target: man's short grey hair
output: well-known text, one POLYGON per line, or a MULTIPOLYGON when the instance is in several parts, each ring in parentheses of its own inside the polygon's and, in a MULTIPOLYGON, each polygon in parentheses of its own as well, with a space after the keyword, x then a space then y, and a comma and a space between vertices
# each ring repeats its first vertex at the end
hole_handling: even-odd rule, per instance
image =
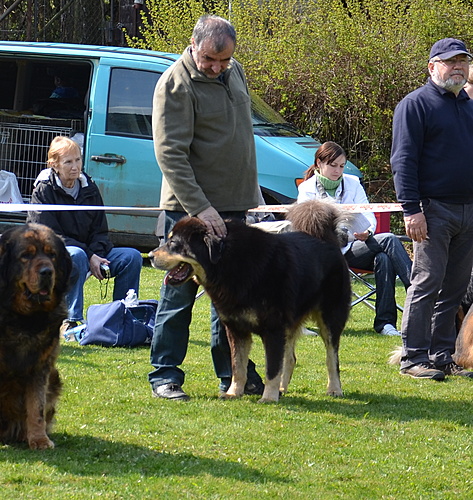
POLYGON ((212 48, 218 53, 223 51, 228 44, 229 38, 236 46, 236 31, 232 24, 227 20, 221 17, 213 15, 203 15, 198 20, 194 28, 192 35, 195 45, 199 48, 203 41, 210 38, 212 44, 212 48))

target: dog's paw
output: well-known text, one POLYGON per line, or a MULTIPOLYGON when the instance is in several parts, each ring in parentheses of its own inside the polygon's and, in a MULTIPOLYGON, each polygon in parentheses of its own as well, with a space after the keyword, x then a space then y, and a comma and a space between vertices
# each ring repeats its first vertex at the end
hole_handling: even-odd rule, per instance
POLYGON ((28 439, 28 444, 30 449, 34 450, 38 450, 53 449, 55 445, 54 444, 48 437, 49 436, 45 435, 43 436, 39 436, 33 437, 28 439))
POLYGON ((236 383, 232 382, 226 393, 223 393, 224 397, 224 399, 230 399, 239 398, 243 396, 244 395, 244 391, 245 383, 236 383))
POLYGON ((263 397, 258 400, 258 403, 266 404, 271 403, 278 403, 279 399, 272 399, 264 397, 263 397))
POLYGON ((327 391, 327 395, 334 397, 342 397, 343 395, 343 391, 340 389, 328 389, 327 391))
POLYGON ((232 394, 227 393, 229 392, 221 392, 219 395, 219 399, 225 400, 236 399, 242 397, 232 394))

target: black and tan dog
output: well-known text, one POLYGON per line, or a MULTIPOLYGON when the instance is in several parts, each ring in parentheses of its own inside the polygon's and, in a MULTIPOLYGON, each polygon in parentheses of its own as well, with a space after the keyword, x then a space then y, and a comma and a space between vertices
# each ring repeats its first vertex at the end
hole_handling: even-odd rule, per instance
POLYGON ((47 435, 52 424, 56 402, 62 386, 55 364, 59 348, 59 328, 67 313, 63 300, 71 270, 71 260, 62 240, 48 227, 38 224, 27 224, 6 231, 0 238, 0 442, 6 443, 26 441, 31 449, 43 449, 55 447, 47 435))
POLYGON ((453 357, 456 363, 461 366, 472 369, 473 367, 473 282, 473 272, 466 292, 464 296, 456 318, 456 327, 458 333, 456 343, 455 353, 453 357))
POLYGON ((346 216, 335 204, 311 201, 294 206, 288 216, 294 227, 306 231, 274 234, 234 221, 226 221, 227 235, 222 241, 208 232, 204 223, 196 218, 184 218, 175 225, 165 245, 152 251, 149 255, 153 266, 167 271, 165 284, 178 285, 195 277, 208 293, 226 327, 231 349, 233 377, 226 398, 243 396, 246 379, 246 368, 252 340, 250 334, 255 333, 262 338, 266 356, 266 383, 261 402, 278 401, 280 392, 285 393, 291 378, 295 362, 294 346, 304 321, 311 318, 318 324, 326 349, 326 362, 328 373, 328 395, 341 396, 338 353, 340 337, 349 314, 351 293, 348 269, 340 248, 339 236, 343 238, 345 234, 340 228, 346 216))

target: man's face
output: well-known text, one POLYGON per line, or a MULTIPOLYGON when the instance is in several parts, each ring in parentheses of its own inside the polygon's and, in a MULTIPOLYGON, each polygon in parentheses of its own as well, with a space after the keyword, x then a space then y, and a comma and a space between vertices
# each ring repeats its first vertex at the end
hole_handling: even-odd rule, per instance
POLYGON ((433 81, 440 86, 457 94, 467 81, 469 68, 469 58, 465 55, 458 55, 446 60, 438 60, 433 62, 429 62, 429 71, 433 81))
POLYGON ((210 39, 205 39, 198 48, 192 38, 191 42, 192 50, 192 56, 196 65, 198 70, 204 74, 209 78, 215 79, 226 70, 235 49, 235 45, 230 38, 221 52, 216 52, 210 39))

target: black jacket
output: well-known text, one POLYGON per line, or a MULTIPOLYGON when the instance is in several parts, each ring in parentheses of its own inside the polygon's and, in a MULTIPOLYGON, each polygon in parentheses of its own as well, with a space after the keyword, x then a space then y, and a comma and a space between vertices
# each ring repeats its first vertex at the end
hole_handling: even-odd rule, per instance
POLYGON ((473 157, 472 153, 473 135, 473 101, 463 89, 457 95, 438 86, 429 78, 427 84, 408 94, 397 106, 394 114, 391 162, 397 198, 402 204, 405 215, 413 215, 421 211, 420 201, 431 198, 446 203, 473 203, 473 157))
MULTIPOLYGON (((41 223, 48 226, 64 239, 66 245, 80 247, 86 252, 89 258, 94 254, 104 258, 113 247, 113 245, 108 236, 108 227, 105 212, 101 211, 77 211, 63 210, 57 211, 28 212, 27 221, 41 223)), ((55 174, 52 170, 49 179, 44 181, 40 181, 33 191, 31 203, 38 204, 71 205, 96 205, 103 206, 103 201, 100 192, 96 185, 88 175, 83 173, 88 185, 81 185, 76 201, 56 183, 55 174)))

